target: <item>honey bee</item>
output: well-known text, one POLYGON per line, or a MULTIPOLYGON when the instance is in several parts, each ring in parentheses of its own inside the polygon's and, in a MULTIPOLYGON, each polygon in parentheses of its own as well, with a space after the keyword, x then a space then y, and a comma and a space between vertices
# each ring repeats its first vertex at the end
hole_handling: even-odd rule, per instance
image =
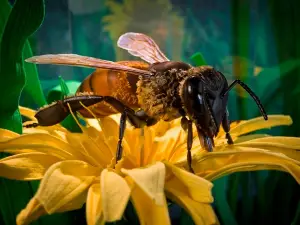
POLYGON ((132 55, 140 58, 146 61, 126 61, 114 62, 90 57, 71 54, 59 54, 35 56, 25 61, 40 64, 52 64, 96 68, 96 70, 84 80, 78 89, 77 95, 56 102, 37 111, 35 116, 38 122, 30 126, 49 126, 59 123, 70 114, 69 106, 74 111, 78 111, 86 118, 93 116, 82 105, 88 106, 97 117, 102 117, 121 112, 119 141, 117 146, 116 161, 120 160, 122 156, 122 141, 126 126, 126 120, 136 128, 155 125, 159 120, 170 121, 181 117, 181 126, 187 133, 187 159, 189 170, 193 173, 191 151, 193 139, 192 124, 196 127, 201 146, 208 151, 212 151, 214 146, 214 137, 218 134, 221 124, 225 132, 228 144, 234 144, 229 133, 230 129, 227 106, 228 98, 228 92, 237 84, 244 88, 256 102, 265 120, 269 119, 257 96, 253 93, 249 87, 240 80, 236 80, 229 86, 224 74, 209 66, 194 67, 187 63, 174 61, 170 61, 162 52, 153 39, 144 34, 128 32, 120 36, 117 43, 118 47, 126 50, 132 55), (92 92, 92 94, 84 94, 84 92, 92 92))

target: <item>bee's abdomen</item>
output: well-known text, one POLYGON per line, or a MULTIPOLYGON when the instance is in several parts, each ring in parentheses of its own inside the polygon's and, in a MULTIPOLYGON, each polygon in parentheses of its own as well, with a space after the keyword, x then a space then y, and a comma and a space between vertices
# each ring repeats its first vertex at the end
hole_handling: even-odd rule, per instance
POLYGON ((171 120, 177 117, 178 112, 181 102, 178 92, 179 83, 187 76, 187 72, 185 71, 174 69, 161 73, 157 73, 152 76, 148 77, 142 77, 140 81, 137 84, 137 90, 138 102, 141 108, 150 116, 159 119, 167 120, 171 120))
MULTIPOLYGON (((123 72, 118 72, 109 70, 99 69, 86 78, 79 87, 77 92, 92 92, 95 94, 103 96, 110 96, 114 97, 119 100, 127 106, 133 108, 138 107, 138 103, 136 95, 136 87, 134 87, 128 83, 132 80, 127 79, 127 73, 123 72)), ((96 117, 104 117, 109 115, 119 113, 112 106, 104 102, 96 104, 88 108, 95 114, 96 117)), ((84 117, 89 118, 94 117, 86 109, 79 111, 84 117)), ((136 80, 133 81, 133 84, 137 82, 138 78, 139 77, 135 76, 136 80)))

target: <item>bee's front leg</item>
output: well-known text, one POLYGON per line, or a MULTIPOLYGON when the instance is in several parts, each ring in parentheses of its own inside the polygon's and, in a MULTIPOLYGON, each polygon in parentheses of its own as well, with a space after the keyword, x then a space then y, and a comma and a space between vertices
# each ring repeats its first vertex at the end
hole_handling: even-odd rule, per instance
POLYGON ((229 132, 230 130, 229 115, 227 108, 224 116, 224 117, 222 121, 222 126, 225 132, 226 132, 226 137, 228 145, 229 144, 233 144, 233 141, 231 136, 229 132))
POLYGON ((194 173, 194 171, 192 167, 192 157, 191 152, 193 141, 192 121, 186 118, 187 117, 182 117, 181 121, 181 125, 184 130, 187 131, 188 136, 187 137, 187 159, 188 167, 191 173, 194 173))

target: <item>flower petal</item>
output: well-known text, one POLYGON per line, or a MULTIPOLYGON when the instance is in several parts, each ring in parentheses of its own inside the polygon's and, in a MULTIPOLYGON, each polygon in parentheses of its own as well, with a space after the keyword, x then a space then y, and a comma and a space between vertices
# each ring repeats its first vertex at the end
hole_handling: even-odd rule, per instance
POLYGON ((131 197, 132 201, 140 221, 139 221, 141 225, 156 225, 161 224, 166 225, 170 225, 171 223, 169 216, 167 204, 166 199, 164 193, 162 193, 162 197, 161 201, 162 201, 160 205, 156 204, 153 200, 140 186, 136 185, 133 186, 131 197))
POLYGON ((26 107, 20 106, 19 105, 20 114, 30 119, 31 120, 36 121, 35 115, 36 113, 36 111, 26 107))
POLYGON ((16 222, 17 225, 27 225, 31 223, 33 221, 46 214, 46 212, 44 208, 41 204, 36 198, 32 198, 28 204, 27 205, 25 209, 21 210, 21 212, 17 215, 16 222))
POLYGON ((211 192, 213 185, 212 183, 196 175, 186 171, 180 168, 169 163, 165 162, 166 167, 168 170, 168 172, 175 176, 169 179, 174 180, 178 180, 173 182, 178 183, 180 183, 184 185, 186 189, 186 194, 189 194, 194 201, 205 203, 212 203, 213 201, 213 197, 211 193, 211 192))
POLYGON ((100 185, 98 182, 97 184, 93 184, 89 189, 86 204, 86 209, 87 225, 96 225, 97 223, 97 218, 99 218, 102 213, 102 207, 100 191, 100 185))
POLYGON ((16 133, 9 130, 0 128, 0 141, 5 141, 9 139, 19 137, 20 135, 16 133))
POLYGON ((105 146, 100 146, 103 148, 99 148, 101 147, 97 145, 97 142, 85 133, 71 133, 65 136, 67 140, 69 144, 70 143, 76 148, 81 149, 82 154, 85 156, 85 160, 93 165, 97 165, 98 166, 102 165, 106 165, 110 163, 112 157, 110 153, 105 151, 105 146))
MULTIPOLYGON (((171 179, 166 182, 165 186, 166 194, 168 198, 182 206, 191 216, 193 220, 196 225, 208 225, 219 224, 217 218, 211 205, 206 203, 200 202, 194 200, 187 194, 189 191, 185 185, 183 185, 183 183, 177 179, 171 179)), ((201 190, 198 191, 201 192, 201 190)))
POLYGON ((271 136, 262 138, 256 139, 254 139, 243 142, 235 143, 235 146, 247 147, 265 149, 271 150, 273 152, 279 152, 284 154, 291 158, 292 158, 300 162, 300 138, 296 137, 286 137, 274 136, 271 136))
POLYGON ((164 135, 167 131, 167 130, 171 128, 171 124, 168 122, 166 122, 162 120, 159 121, 154 125, 152 127, 155 132, 155 136, 158 136, 159 137, 164 135))
POLYGON ((240 122, 239 124, 230 130, 230 134, 233 136, 238 136, 258 130, 269 128, 276 126, 286 125, 290 125, 292 124, 292 120, 290 116, 278 115, 269 115, 267 121, 265 121, 263 117, 259 117, 252 119, 240 122))
POLYGON ((161 162, 156 162, 155 164, 145 168, 137 168, 129 170, 121 168, 122 173, 126 174, 127 175, 141 188, 143 192, 148 195, 150 199, 153 199, 156 204, 159 205, 163 205, 165 200, 164 199, 164 188, 165 176, 166 172, 165 169, 165 165, 161 162))
POLYGON ((290 173, 298 183, 299 185, 300 183, 300 167, 294 164, 288 163, 283 163, 281 164, 279 163, 259 161, 253 162, 241 163, 237 163, 231 164, 220 169, 212 173, 211 173, 207 176, 204 178, 211 180, 215 180, 221 177, 231 174, 231 173, 247 171, 246 172, 252 171, 263 170, 276 170, 290 173))
POLYGON ((42 153, 24 153, 16 155, 6 157, 0 160, 0 176, 5 177, 10 179, 21 180, 34 180, 41 179, 48 168, 52 165, 61 160, 54 156, 42 153))
POLYGON ((207 153, 203 155, 195 155, 193 162, 193 168, 196 174, 209 180, 220 176, 217 176, 218 173, 222 173, 223 169, 230 168, 230 164, 242 163, 243 167, 248 164, 250 166, 249 170, 257 163, 265 165, 265 167, 255 167, 258 169, 270 169, 270 165, 273 169, 276 164, 277 168, 281 168, 286 171, 291 173, 297 181, 300 181, 300 172, 299 174, 300 167, 297 161, 290 158, 282 154, 269 151, 263 149, 251 148, 240 147, 236 146, 232 146, 232 151, 216 152, 207 153))
POLYGON ((130 196, 131 190, 129 186, 125 180, 120 176, 114 172, 109 171, 106 169, 102 171, 100 179, 101 194, 101 198, 103 211, 103 217, 106 222, 111 222, 116 221, 121 219, 128 202, 130 196))
POLYGON ((101 131, 102 130, 100 125, 97 119, 91 118, 93 119, 89 119, 87 118, 85 119, 87 123, 89 126, 94 128, 98 130, 99 131, 101 131))
POLYGON ((25 134, 15 138, 5 141, 0 142, 0 150, 4 151, 8 149, 29 149, 46 152, 53 155, 63 158, 70 159, 75 158, 73 157, 81 158, 83 157, 82 153, 81 153, 73 147, 60 139, 50 135, 48 134, 36 133, 34 134, 25 134))
POLYGON ((61 209, 62 207, 71 202, 83 193, 87 192, 88 188, 95 178, 99 170, 82 161, 72 160, 60 162, 55 164, 49 168, 41 182, 40 186, 35 197, 39 200, 44 207, 47 213, 50 214, 55 212, 61 209))

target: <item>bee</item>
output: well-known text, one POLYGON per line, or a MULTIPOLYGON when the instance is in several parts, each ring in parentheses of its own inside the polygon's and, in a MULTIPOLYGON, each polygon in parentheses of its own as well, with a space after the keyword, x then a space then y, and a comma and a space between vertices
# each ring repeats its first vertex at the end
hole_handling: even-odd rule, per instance
POLYGON ((126 50, 132 55, 145 61, 126 61, 114 62, 96 58, 71 54, 55 54, 35 56, 24 61, 39 64, 52 64, 95 68, 96 70, 82 82, 75 96, 65 98, 37 111, 35 116, 38 122, 31 126, 49 126, 59 123, 70 114, 70 108, 74 111, 78 111, 86 118, 93 117, 84 106, 88 106, 97 117, 103 117, 117 113, 121 113, 120 121, 119 138, 116 155, 116 161, 120 160, 122 156, 122 141, 126 127, 126 120, 136 128, 155 125, 159 120, 170 121, 181 117, 181 126, 187 133, 187 159, 189 170, 193 173, 191 151, 193 140, 192 125, 195 125, 201 146, 211 153, 214 147, 214 137, 218 134, 221 124, 225 132, 228 144, 234 144, 230 134, 229 116, 227 108, 228 94, 233 87, 238 84, 248 92, 255 101, 265 120, 269 119, 259 99, 248 86, 240 80, 236 80, 229 85, 223 74, 210 66, 204 66, 194 67, 187 63, 178 61, 172 61, 167 58, 152 38, 144 34, 129 32, 120 36, 117 43, 118 47, 126 50), (86 95, 85 92, 93 92, 86 95))

